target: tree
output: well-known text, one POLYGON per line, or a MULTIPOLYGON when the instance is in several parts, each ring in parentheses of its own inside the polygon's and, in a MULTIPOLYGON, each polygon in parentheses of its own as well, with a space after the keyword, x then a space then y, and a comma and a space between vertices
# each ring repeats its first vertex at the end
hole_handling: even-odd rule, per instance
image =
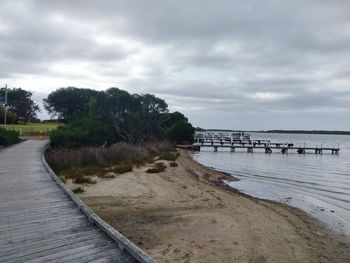
POLYGON ((88 111, 88 107, 89 101, 91 97, 98 97, 100 92, 95 90, 87 89, 83 89, 72 87, 68 87, 66 88, 61 88, 49 94, 47 98, 43 100, 45 109, 53 116, 51 117, 56 117, 60 120, 65 122, 69 122, 69 120, 78 119, 85 117, 88 111))
POLYGON ((188 122, 188 118, 183 114, 177 111, 176 112, 170 113, 165 114, 164 119, 162 126, 165 128, 169 128, 175 124, 180 121, 188 122))
POLYGON ((145 94, 141 95, 134 95, 134 96, 138 101, 142 111, 145 113, 154 114, 163 114, 168 113, 168 106, 166 102, 164 100, 157 97, 151 94, 145 94))
MULTIPOLYGON (((7 112, 6 115, 6 120, 7 124, 15 124, 17 122, 17 118, 16 114, 11 112, 7 112)), ((4 122, 4 114, 5 116, 4 108, 2 107, 0 107, 0 124, 3 124, 4 122)))
POLYGON ((192 143, 194 138, 194 134, 195 130, 191 124, 182 120, 181 120, 167 130, 167 134, 169 139, 177 143, 186 144, 192 143))
MULTIPOLYGON (((37 114, 40 110, 37 104, 33 101, 32 97, 33 93, 29 91, 24 90, 20 88, 15 88, 11 89, 8 89, 8 103, 7 110, 15 114, 17 118, 17 120, 26 123, 37 119, 37 114)), ((6 91, 3 89, 1 89, 1 93, 2 92, 6 91)))
POLYGON ((188 123, 188 119, 182 114, 178 112, 169 113, 167 103, 162 99, 150 94, 131 94, 128 92, 114 87, 102 92, 87 89, 69 88, 61 88, 49 94, 48 98, 44 100, 46 109, 54 116, 58 116, 61 120, 65 120, 69 125, 66 126, 53 133, 51 137, 53 144, 70 146, 89 145, 99 145, 106 140, 111 143, 118 141, 124 141, 132 143, 142 143, 149 141, 164 139, 168 133, 168 138, 181 141, 191 141, 193 136, 192 126, 188 123), (111 133, 106 132, 109 129, 111 133))
POLYGON ((51 141, 51 145, 55 147, 71 147, 94 146, 101 146, 106 143, 111 144, 115 142, 115 135, 113 131, 109 125, 103 122, 91 119, 86 118, 77 121, 73 121, 69 124, 64 126, 60 126, 55 130, 51 132, 50 137, 51 141))

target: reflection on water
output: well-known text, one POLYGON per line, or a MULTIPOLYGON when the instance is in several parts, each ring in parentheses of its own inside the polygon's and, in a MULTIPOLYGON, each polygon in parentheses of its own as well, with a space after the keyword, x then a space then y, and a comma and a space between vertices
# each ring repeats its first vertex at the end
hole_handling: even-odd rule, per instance
POLYGON ((243 150, 232 153, 227 150, 219 149, 217 153, 210 148, 204 148, 199 152, 192 154, 195 160, 207 166, 230 173, 241 180, 229 184, 235 188, 252 196, 279 201, 301 208, 340 232, 350 235, 350 136, 333 135, 267 134, 252 133, 253 139, 269 139, 273 142, 292 142, 301 147, 304 143, 309 146, 337 147, 338 143, 341 149, 339 155, 332 155, 328 152, 318 155, 313 153, 302 155, 295 153, 282 154, 277 151, 271 154, 266 154, 262 152, 247 153, 243 150))

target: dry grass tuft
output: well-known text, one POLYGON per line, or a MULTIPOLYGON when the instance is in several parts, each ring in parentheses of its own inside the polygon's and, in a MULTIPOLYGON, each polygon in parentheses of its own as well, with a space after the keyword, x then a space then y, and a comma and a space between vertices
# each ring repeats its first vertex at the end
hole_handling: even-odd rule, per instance
POLYGON ((117 164, 119 165, 115 165, 112 169, 113 172, 119 174, 121 174, 132 171, 133 170, 133 166, 130 164, 117 164))
POLYGON ((85 176, 78 176, 74 178, 73 182, 76 184, 95 184, 96 182, 94 180, 93 181, 91 177, 85 176))
POLYGON ((179 165, 174 161, 172 161, 168 164, 172 167, 176 167, 179 165))
POLYGON ((84 191, 84 189, 80 186, 77 187, 73 189, 73 193, 77 194, 85 192, 84 191))
POLYGON ((166 167, 166 165, 165 164, 161 162, 158 162, 154 164, 153 167, 146 170, 147 173, 159 173, 165 171, 166 167))

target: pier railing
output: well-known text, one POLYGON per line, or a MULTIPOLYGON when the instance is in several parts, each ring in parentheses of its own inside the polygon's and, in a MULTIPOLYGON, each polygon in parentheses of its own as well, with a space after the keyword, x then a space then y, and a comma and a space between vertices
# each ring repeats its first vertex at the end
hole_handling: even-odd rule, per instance
POLYGON ((338 155, 340 150, 339 146, 337 147, 322 147, 322 143, 320 147, 313 147, 304 145, 300 146, 290 142, 283 143, 281 142, 273 142, 266 140, 234 140, 210 139, 197 139, 193 145, 197 151, 202 147, 211 147, 216 151, 220 148, 230 148, 231 152, 235 152, 236 149, 245 149, 248 153, 253 153, 255 149, 259 149, 263 151, 268 154, 273 152, 273 150, 277 150, 284 154, 288 153, 290 151, 294 151, 300 154, 304 154, 307 152, 312 152, 316 154, 322 154, 323 152, 327 152, 338 155))

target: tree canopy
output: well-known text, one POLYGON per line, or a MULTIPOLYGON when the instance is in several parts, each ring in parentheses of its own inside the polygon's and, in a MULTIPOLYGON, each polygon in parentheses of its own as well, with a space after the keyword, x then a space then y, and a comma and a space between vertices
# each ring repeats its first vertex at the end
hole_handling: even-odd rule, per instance
POLYGON ((61 88, 49 94, 47 98, 43 100, 45 109, 54 117, 55 117, 61 121, 69 121, 75 118, 80 118, 84 116, 88 109, 88 105, 90 97, 97 96, 99 92, 94 90, 88 89, 81 89, 73 87, 69 87, 65 88, 61 88))
MULTIPOLYGON (((8 96, 7 111, 8 111, 16 115, 16 121, 20 121, 25 123, 35 121, 37 121, 37 114, 40 110, 37 104, 32 100, 33 93, 20 88, 13 88, 8 90, 8 96)), ((0 91, 1 93, 5 93, 5 89, 3 87, 0 91)), ((14 116, 10 114, 10 116, 14 116)))
MULTIPOLYGON (((82 89, 71 87, 66 88, 61 88, 53 92, 44 100, 45 108, 49 111, 52 116, 57 117, 64 122, 69 123, 69 126, 54 134, 56 145, 60 145, 60 132, 65 134, 64 136, 66 141, 72 138, 72 134, 78 134, 83 127, 86 134, 93 127, 92 122, 104 128, 96 131, 93 134, 101 133, 100 140, 94 140, 97 144, 107 140, 110 144, 116 141, 124 141, 132 143, 142 143, 148 141, 169 138, 184 139, 192 138, 194 132, 186 126, 192 127, 187 118, 179 112, 169 113, 168 106, 164 100, 151 94, 131 94, 124 90, 116 88, 111 88, 104 91, 98 91, 87 89, 82 89), (177 129, 185 128, 184 133, 190 133, 186 136, 174 136, 170 137, 170 131, 174 126, 177 129), (179 122, 188 124, 185 126, 177 125, 179 122), (111 133, 106 132, 107 129, 112 129, 111 133)), ((91 141, 86 143, 80 139, 82 145, 91 145, 91 141)))

